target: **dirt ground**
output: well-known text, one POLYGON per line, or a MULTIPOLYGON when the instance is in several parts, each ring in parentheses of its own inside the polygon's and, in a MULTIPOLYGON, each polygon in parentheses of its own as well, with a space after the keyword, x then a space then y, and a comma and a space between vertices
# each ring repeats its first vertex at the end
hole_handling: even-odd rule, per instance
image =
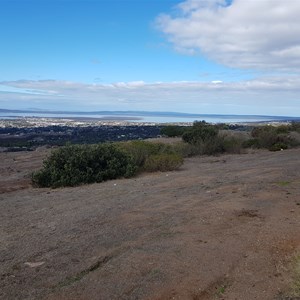
POLYGON ((224 155, 217 157, 196 157, 188 159, 179 171, 141 175, 135 178, 118 180, 72 188, 50 189, 39 189, 31 187, 29 173, 41 166, 41 162, 49 150, 19 153, 0 153, 0 299, 108 299, 239 299, 293 299, 285 297, 292 282, 291 261, 300 248, 300 149, 277 152, 256 151, 240 155, 224 155))

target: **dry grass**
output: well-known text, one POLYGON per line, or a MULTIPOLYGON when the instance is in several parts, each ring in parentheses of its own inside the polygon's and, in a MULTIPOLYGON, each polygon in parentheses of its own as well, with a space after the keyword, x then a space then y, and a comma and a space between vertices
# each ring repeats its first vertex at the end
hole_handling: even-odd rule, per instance
POLYGON ((292 297, 297 298, 297 300, 300 296, 300 254, 299 254, 294 258, 293 263, 293 274, 294 272, 293 280, 291 286, 291 291, 289 296, 292 297))

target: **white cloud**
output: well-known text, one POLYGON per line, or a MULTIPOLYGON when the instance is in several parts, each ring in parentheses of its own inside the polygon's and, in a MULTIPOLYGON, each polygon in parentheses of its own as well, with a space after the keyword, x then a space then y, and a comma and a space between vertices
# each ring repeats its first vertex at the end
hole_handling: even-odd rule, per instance
POLYGON ((3 91, 1 92, 15 93, 37 95, 47 95, 55 93, 54 91, 48 90, 49 91, 35 89, 29 88, 16 87, 14 86, 4 85, 0 84, 0 92, 3 91))
POLYGON ((206 82, 172 82, 168 83, 160 82, 153 83, 137 82, 126 82, 115 84, 85 84, 73 82, 48 80, 44 81, 22 81, 0 82, 0 104, 0 108, 25 108, 32 107, 62 110, 82 110, 86 111, 101 110, 137 110, 160 111, 175 111, 191 113, 242 114, 256 114, 300 116, 300 79, 297 75, 288 77, 274 77, 236 82, 224 82, 220 81, 206 82), (4 85, 11 88, 9 92, 5 89, 1 89, 4 85), (21 93, 24 89, 27 93, 21 93), (39 91, 38 95, 35 91, 39 91))
POLYGON ((145 85, 145 82, 143 81, 134 81, 130 82, 121 82, 113 83, 112 85, 115 87, 132 88, 140 87, 145 85))
POLYGON ((300 0, 235 0, 230 3, 224 0, 186 0, 177 6, 177 14, 171 15, 163 14, 158 17, 156 21, 158 27, 174 45, 177 50, 192 54, 200 53, 218 62, 231 67, 261 69, 274 69, 282 71, 300 71, 300 0))

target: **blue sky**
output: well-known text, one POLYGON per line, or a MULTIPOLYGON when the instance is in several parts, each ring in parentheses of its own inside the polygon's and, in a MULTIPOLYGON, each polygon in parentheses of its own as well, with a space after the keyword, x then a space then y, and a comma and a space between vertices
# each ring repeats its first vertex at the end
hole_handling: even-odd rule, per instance
POLYGON ((259 1, 237 0, 231 2, 223 0, 188 0, 184 1, 164 0, 80 0, 1 0, 0 19, 0 108, 27 108, 77 110, 130 110, 177 111, 197 113, 252 114, 285 115, 300 116, 300 82, 299 78, 300 58, 300 20, 300 2, 293 0, 263 0, 259 1))

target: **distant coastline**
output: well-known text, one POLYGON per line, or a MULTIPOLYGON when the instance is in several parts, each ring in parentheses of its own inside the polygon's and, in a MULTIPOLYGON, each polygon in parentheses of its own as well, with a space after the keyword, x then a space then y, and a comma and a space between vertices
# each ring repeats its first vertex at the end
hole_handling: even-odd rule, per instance
POLYGON ((65 118, 69 119, 87 121, 119 121, 142 122, 167 123, 192 122, 196 120, 204 120, 210 123, 243 123, 272 122, 283 122, 300 121, 300 117, 282 116, 252 115, 234 115, 212 114, 195 114, 176 112, 164 112, 132 111, 89 111, 85 112, 71 111, 62 111, 30 109, 26 110, 18 110, 0 109, 0 119, 14 119, 26 117, 43 118, 50 118, 61 119, 65 118))

